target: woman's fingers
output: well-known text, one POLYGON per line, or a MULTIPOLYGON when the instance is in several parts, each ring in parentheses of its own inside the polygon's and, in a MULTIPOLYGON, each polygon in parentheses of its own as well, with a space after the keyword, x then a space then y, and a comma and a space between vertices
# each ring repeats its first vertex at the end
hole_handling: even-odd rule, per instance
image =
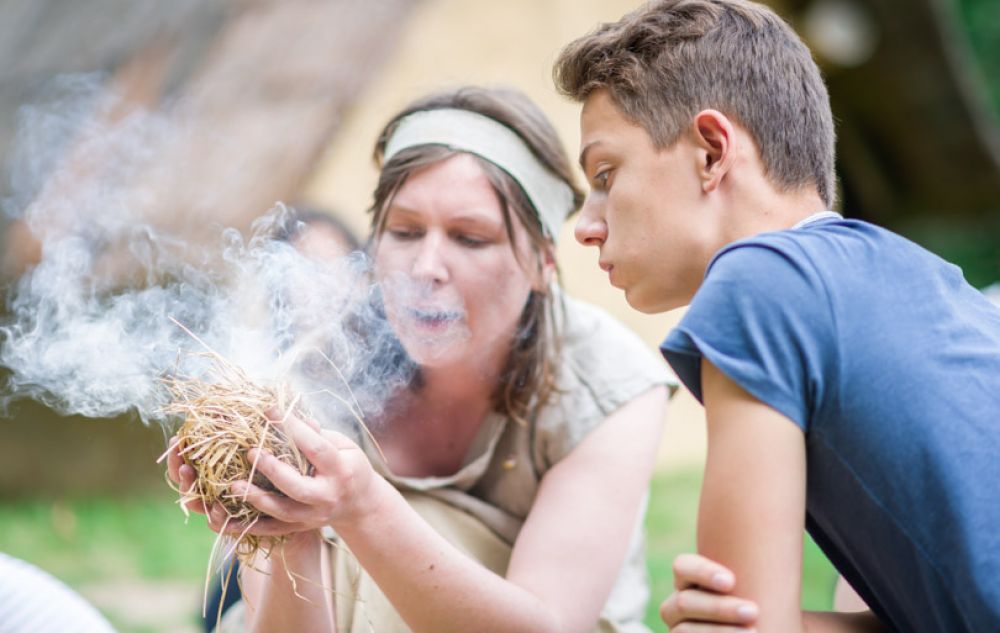
MULTIPOLYGON (((265 477, 282 493, 293 500, 306 504, 316 504, 321 497, 320 485, 315 478, 304 475, 296 468, 282 461, 268 451, 253 449, 247 452, 249 461, 256 464, 256 470, 265 477)), ((242 495, 245 489, 241 487, 240 494, 242 495)), ((236 482, 240 484, 245 482, 236 482)))
POLYGON ((195 485, 196 475, 194 468, 186 464, 181 464, 178 469, 178 477, 176 481, 181 491, 186 493, 190 491, 193 487, 195 485))
POLYGON ((258 473, 267 478, 278 492, 271 492, 246 481, 234 482, 229 491, 238 498, 243 499, 262 512, 285 524, 278 532, 289 530, 288 523, 312 527, 327 524, 355 507, 371 479, 371 465, 357 444, 341 434, 321 429, 296 418, 290 418, 281 425, 290 439, 314 468, 312 474, 304 475, 294 466, 283 461, 267 450, 251 449, 247 455, 258 473))
POLYGON ((180 484, 180 478, 178 473, 179 469, 184 463, 177 449, 179 439, 176 435, 171 437, 168 443, 168 450, 166 454, 167 458, 167 467, 168 475, 175 484, 180 484))
POLYGON ((210 509, 202 499, 193 499, 188 501, 184 502, 184 507, 193 512, 200 514, 208 515, 210 509))
POLYGON ((285 429, 293 443, 319 472, 330 472, 336 469, 336 446, 323 436, 319 428, 315 428, 294 417, 287 419, 285 429))
POLYGON ((194 484, 196 479, 196 474, 194 469, 185 462, 178 449, 179 439, 176 435, 169 439, 169 449, 166 454, 167 458, 168 477, 178 485, 179 489, 183 492, 188 492, 194 484))
POLYGON ((262 517, 250 523, 231 521, 225 526, 225 533, 235 536, 239 536, 243 534, 251 534, 257 536, 285 536, 297 532, 305 531, 313 528, 308 525, 300 523, 290 523, 262 516, 262 517))
MULTIPOLYGON (((194 468, 186 464, 182 464, 178 470, 178 478, 177 482, 180 490, 184 493, 191 491, 195 484, 196 475, 194 468)), ((184 507, 191 511, 201 514, 208 514, 209 509, 201 498, 195 498, 184 502, 184 507)))
MULTIPOLYGON (((167 459, 167 475, 178 487, 181 493, 187 493, 194 487, 196 479, 196 472, 191 466, 185 463, 178 450, 179 438, 173 435, 168 442, 168 450, 165 454, 167 459)), ((208 510, 203 501, 196 499, 183 502, 185 509, 201 514, 208 514, 208 510)))
POLYGON ((290 437, 296 446, 315 468, 317 473, 321 475, 331 475, 335 477, 349 477, 354 465, 346 462, 341 452, 353 449, 360 451, 359 447, 345 436, 339 433, 311 426, 297 419, 290 419, 286 425, 290 437))
POLYGON ((264 413, 272 422, 280 424, 286 424, 290 421, 294 422, 296 421, 304 423, 316 430, 318 432, 321 426, 314 420, 310 418, 300 418, 290 411, 284 413, 280 410, 276 408, 271 408, 264 413))
POLYGON ((261 512, 260 516, 252 521, 239 521, 232 518, 220 504, 215 504, 209 509, 208 516, 209 527, 215 531, 238 536, 245 533, 260 536, 279 536, 308 529, 312 527, 294 519, 293 515, 303 514, 308 509, 298 503, 245 482, 235 482, 231 488, 233 496, 247 501, 261 512))
POLYGON ((245 501, 264 514, 285 523, 296 523, 306 521, 313 517, 314 510, 309 506, 289 497, 273 492, 267 491, 255 485, 244 482, 234 482, 230 489, 233 496, 238 499, 245 501))
POLYGON ((681 624, 692 623, 719 625, 737 625, 736 630, 745 630, 756 622, 758 610, 754 602, 734 597, 696 589, 686 589, 674 593, 661 604, 660 615, 664 622, 674 630, 681 624))
MULTIPOLYGON (((259 536, 279 536, 310 529, 309 525, 294 521, 287 521, 264 514, 252 522, 240 521, 232 518, 220 503, 215 503, 207 507, 202 500, 188 502, 188 508, 206 516, 208 527, 214 531, 229 534, 237 537, 243 534, 251 534, 259 536)), ((257 495, 274 496, 254 486, 257 495)), ((269 504, 264 503, 271 511, 276 509, 269 504)))
POLYGON ((682 590, 691 587, 697 587, 719 593, 726 593, 731 592, 735 584, 735 578, 732 572, 724 566, 698 554, 681 554, 675 558, 673 565, 674 581, 675 589, 682 590))
POLYGON ((209 506, 201 500, 194 500, 185 504, 190 510, 206 516, 208 527, 214 531, 219 532, 224 530, 228 532, 227 520, 228 514, 221 504, 215 503, 209 506))

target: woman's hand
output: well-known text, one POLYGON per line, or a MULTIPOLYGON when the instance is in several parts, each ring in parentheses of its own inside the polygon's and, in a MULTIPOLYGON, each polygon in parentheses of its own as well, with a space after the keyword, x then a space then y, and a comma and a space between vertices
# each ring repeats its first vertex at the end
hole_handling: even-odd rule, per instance
MULTIPOLYGON (((280 535, 317 529, 327 525, 335 526, 338 522, 355 520, 360 514, 370 509, 375 502, 370 493, 374 490, 372 483, 378 476, 360 447, 342 434, 323 429, 313 423, 290 416, 281 422, 287 435, 313 466, 312 475, 304 475, 292 466, 283 462, 267 451, 253 449, 248 452, 248 459, 256 463, 256 470, 266 477, 283 494, 267 491, 247 481, 234 482, 230 490, 232 494, 240 496, 267 516, 260 519, 252 526, 232 525, 226 527, 227 532, 247 532, 259 536, 280 535)), ((210 523, 226 516, 215 516, 221 507, 210 510, 210 523)))
MULTIPOLYGON (((187 493, 195 485, 196 475, 194 468, 185 463, 178 450, 179 438, 175 435, 170 438, 167 453, 167 473, 170 479, 177 485, 180 492, 187 493)), ((202 501, 192 500, 184 503, 186 509, 202 514, 209 514, 210 510, 202 501)))
POLYGON ((673 565, 675 592, 661 604, 660 615, 670 630, 676 633, 695 633, 700 632, 731 633, 752 631, 758 615, 758 606, 753 602, 729 595, 735 584, 735 577, 729 569, 702 556, 694 554, 682 554, 676 558, 673 565))
MULTIPOLYGON (((286 535, 315 529, 351 518, 366 508, 366 496, 376 475, 367 457, 357 445, 342 434, 322 429, 315 423, 290 416, 283 421, 273 421, 283 425, 287 434, 314 467, 313 475, 303 475, 268 452, 250 449, 248 459, 256 462, 256 470, 268 478, 283 495, 268 491, 248 482, 235 482, 229 491, 233 494, 246 497, 248 502, 267 516, 259 519, 251 526, 227 520, 227 513, 219 503, 208 506, 196 499, 184 503, 188 510, 207 515, 209 528, 239 534, 245 532, 262 536, 286 535)), ((195 470, 183 460, 177 449, 178 437, 170 438, 167 459, 168 477, 177 484, 181 492, 188 492, 196 482, 195 470)))

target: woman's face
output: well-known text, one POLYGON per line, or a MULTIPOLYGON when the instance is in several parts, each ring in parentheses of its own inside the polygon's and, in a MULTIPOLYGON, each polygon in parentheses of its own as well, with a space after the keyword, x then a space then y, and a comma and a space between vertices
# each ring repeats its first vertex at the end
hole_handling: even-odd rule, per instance
POLYGON ((410 174, 387 208, 383 231, 375 243, 374 258, 377 278, 382 285, 388 318, 410 357, 425 367, 465 366, 487 362, 494 366, 504 361, 530 291, 543 283, 536 255, 530 246, 527 232, 515 217, 511 217, 518 256, 507 235, 500 201, 477 160, 467 154, 457 154, 410 174))

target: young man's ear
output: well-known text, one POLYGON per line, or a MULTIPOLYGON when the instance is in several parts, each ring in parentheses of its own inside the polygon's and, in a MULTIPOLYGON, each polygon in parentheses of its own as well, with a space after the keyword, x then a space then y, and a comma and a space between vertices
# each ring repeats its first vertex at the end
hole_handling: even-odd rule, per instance
POLYGON ((694 138, 699 150, 699 159, 698 174, 701 179, 703 193, 709 193, 717 189, 735 160, 735 146, 736 138, 734 125, 730 119, 716 110, 707 109, 700 112, 694 117, 694 138))

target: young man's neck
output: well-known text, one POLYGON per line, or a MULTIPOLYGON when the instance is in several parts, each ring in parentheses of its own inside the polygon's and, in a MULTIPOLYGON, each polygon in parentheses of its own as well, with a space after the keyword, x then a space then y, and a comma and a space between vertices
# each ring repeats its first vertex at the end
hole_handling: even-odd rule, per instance
POLYGON ((738 208, 732 208, 725 226, 725 239, 727 243, 766 232, 782 230, 791 228, 801 221, 817 213, 829 210, 815 189, 811 188, 788 191, 780 191, 769 185, 756 188, 732 199, 738 202, 738 208))

